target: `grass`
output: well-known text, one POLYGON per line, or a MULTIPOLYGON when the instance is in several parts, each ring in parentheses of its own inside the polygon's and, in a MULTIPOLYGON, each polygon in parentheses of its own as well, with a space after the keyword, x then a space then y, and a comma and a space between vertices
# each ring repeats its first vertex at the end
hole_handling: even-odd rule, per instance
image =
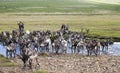
POLYGON ((107 36, 116 37, 120 37, 120 16, 118 15, 90 15, 92 16, 88 15, 75 15, 77 16, 73 15, 41 15, 37 14, 39 15, 33 14, 28 16, 24 15, 5 14, 0 14, 0 32, 3 31, 11 31, 15 29, 18 29, 17 22, 20 21, 24 22, 25 26, 25 30, 31 30, 29 31, 38 30, 48 30, 55 31, 60 29, 61 25, 62 23, 63 25, 63 23, 67 25, 71 31, 75 31, 80 32, 81 30, 81 28, 88 29, 90 29, 90 33, 88 33, 92 35, 96 34, 94 35, 107 36))
POLYGON ((106 36, 115 37, 120 37, 120 4, 112 4, 98 3, 94 3, 87 0, 0 0, 0 32, 5 31, 11 31, 15 29, 18 29, 17 22, 20 21, 24 22, 25 24, 25 30, 31 30, 29 31, 38 30, 48 30, 55 31, 60 29, 61 24, 63 24, 63 23, 67 25, 71 31, 75 31, 80 32, 82 27, 83 28, 86 29, 90 29, 90 35, 106 36))
POLYGON ((0 55, 0 67, 8 67, 15 66, 15 64, 11 62, 11 61, 4 57, 5 56, 0 55))
POLYGON ((108 13, 112 14, 113 12, 115 13, 119 13, 120 11, 120 5, 109 4, 99 3, 98 4, 90 2, 89 0, 88 1, 82 0, 0 0, 0 13, 13 12, 77 12, 92 13, 98 13, 98 12, 102 13, 101 10, 103 10, 107 12, 108 13))

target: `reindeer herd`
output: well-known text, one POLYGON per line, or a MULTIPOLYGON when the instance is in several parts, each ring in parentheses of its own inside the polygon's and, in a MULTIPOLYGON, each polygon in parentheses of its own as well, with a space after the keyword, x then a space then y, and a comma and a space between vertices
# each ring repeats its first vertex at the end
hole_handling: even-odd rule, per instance
POLYGON ((13 30, 12 33, 5 31, 1 32, 0 36, 0 40, 2 43, 6 48, 6 57, 9 58, 15 58, 17 56, 23 61, 24 65, 24 67, 28 66, 26 64, 28 60, 29 62, 30 68, 32 68, 32 60, 34 59, 36 60, 36 64, 39 65, 37 57, 39 55, 37 54, 43 52, 59 54, 60 53, 66 54, 68 49, 73 53, 77 54, 82 53, 83 55, 84 50, 87 50, 87 54, 88 56, 93 55, 100 55, 100 52, 103 52, 108 51, 108 47, 111 43, 109 39, 104 39, 103 41, 99 40, 101 39, 89 38, 86 36, 89 32, 89 30, 79 32, 69 31, 67 26, 63 24, 60 30, 53 32, 49 31, 51 30, 43 31, 31 31, 33 32, 28 31, 24 31, 24 25, 22 22, 18 23, 19 27, 19 29, 17 30, 13 30), (19 48, 20 55, 16 54, 16 49, 19 45, 20 49, 19 48))

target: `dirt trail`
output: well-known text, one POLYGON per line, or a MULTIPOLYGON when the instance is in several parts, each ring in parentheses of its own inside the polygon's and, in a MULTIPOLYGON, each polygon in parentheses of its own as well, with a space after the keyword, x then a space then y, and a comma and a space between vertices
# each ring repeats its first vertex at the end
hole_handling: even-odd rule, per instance
MULTIPOLYGON (((119 73, 120 71, 120 57, 118 56, 108 56, 104 55, 96 57, 94 56, 89 57, 81 55, 76 55, 74 54, 70 55, 72 54, 69 54, 65 55, 57 55, 41 56, 40 55, 39 60, 40 68, 38 69, 48 71, 48 73, 119 73)), ((32 70, 28 69, 23 70, 22 67, 22 62, 19 60, 17 60, 17 63, 21 64, 21 67, 0 67, 0 73, 32 73, 32 70)))

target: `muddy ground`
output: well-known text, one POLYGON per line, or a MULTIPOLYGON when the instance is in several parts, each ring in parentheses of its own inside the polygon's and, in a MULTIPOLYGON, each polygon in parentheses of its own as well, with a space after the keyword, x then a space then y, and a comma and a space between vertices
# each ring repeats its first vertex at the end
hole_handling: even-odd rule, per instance
MULTIPOLYGON (((0 73, 31 73, 36 70, 38 69, 41 70, 47 71, 49 73, 119 73, 120 71, 120 56, 114 56, 102 55, 97 57, 95 56, 88 56, 90 57, 83 55, 70 54, 55 55, 51 54, 47 56, 39 56, 39 61, 40 67, 36 69, 34 67, 32 70, 28 68, 24 69, 22 69, 23 65, 21 60, 17 59, 16 58, 13 62, 17 63, 18 64, 20 65, 16 67, 0 67, 0 73)), ((32 64, 35 65, 35 64, 36 63, 32 64)))

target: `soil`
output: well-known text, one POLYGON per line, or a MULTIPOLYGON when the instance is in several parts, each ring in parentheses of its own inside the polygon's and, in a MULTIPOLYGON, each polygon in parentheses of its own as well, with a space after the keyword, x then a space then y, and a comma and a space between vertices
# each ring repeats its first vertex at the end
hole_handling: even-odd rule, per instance
MULTIPOLYGON (((12 62, 15 62, 19 64, 19 66, 13 67, 0 67, 0 73, 31 73, 36 70, 38 69, 39 70, 43 70, 48 72, 49 73, 119 73, 120 71, 120 56, 110 56, 106 55, 96 56, 98 57, 94 56, 89 56, 74 54, 63 54, 57 55, 53 54, 49 54, 46 56, 39 56, 39 61, 40 67, 36 69, 35 70, 34 66, 32 70, 28 68, 24 69, 22 68, 23 66, 22 61, 18 59, 16 59, 12 62)), ((35 65, 35 61, 34 63, 33 65, 35 65)))

